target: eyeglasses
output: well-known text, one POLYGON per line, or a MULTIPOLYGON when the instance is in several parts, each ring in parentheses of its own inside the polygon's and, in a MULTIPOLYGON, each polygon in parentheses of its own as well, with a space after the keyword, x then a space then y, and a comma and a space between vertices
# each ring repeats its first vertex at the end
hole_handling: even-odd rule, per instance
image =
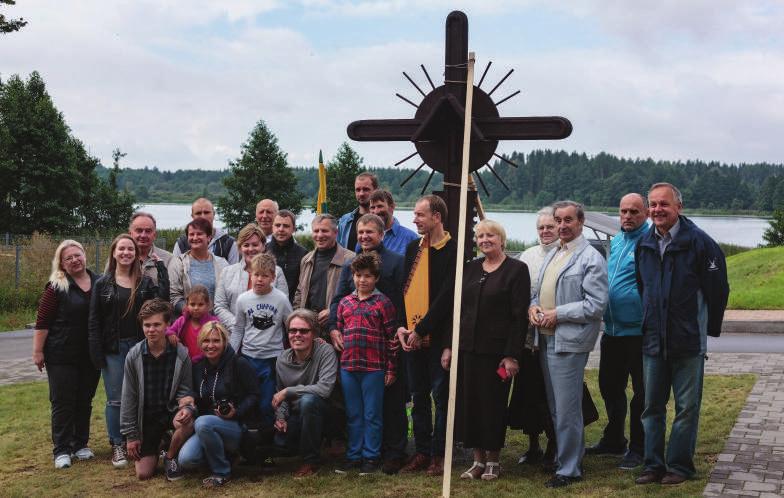
POLYGON ((312 329, 308 328, 289 328, 288 330, 288 334, 293 335, 304 335, 310 333, 312 329))

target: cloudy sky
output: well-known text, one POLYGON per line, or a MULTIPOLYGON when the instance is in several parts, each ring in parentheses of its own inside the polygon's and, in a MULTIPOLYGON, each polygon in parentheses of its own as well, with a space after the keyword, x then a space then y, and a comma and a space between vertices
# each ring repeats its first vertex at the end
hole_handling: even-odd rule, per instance
MULTIPOLYGON (((444 20, 451 9, 460 8, 469 16, 469 50, 476 52, 478 73, 490 59, 493 63, 483 88, 491 88, 510 68, 516 70, 494 96, 500 97, 519 89, 523 92, 500 107, 503 116, 562 115, 573 121, 574 134, 561 142, 513 142, 500 145, 499 153, 549 147, 594 154, 604 151, 623 156, 678 160, 698 159, 728 162, 784 162, 784 3, 771 0, 666 0, 626 2, 617 0, 531 1, 360 0, 130 0, 17 0, 17 5, 0 7, 7 17, 23 17, 30 22, 20 32, 0 37, 0 78, 40 71, 55 102, 73 131, 106 165, 115 146, 127 153, 123 166, 157 166, 162 169, 225 168, 257 121, 263 119, 278 138, 292 165, 315 165, 320 148, 328 159, 346 139, 346 124, 361 118, 411 118, 413 108, 395 97, 396 91, 418 102, 419 94, 401 75, 405 70, 423 87, 427 84, 418 64, 424 64, 437 84, 443 80, 444 20)), ((351 143, 370 165, 387 167, 414 150, 410 143, 351 143)))

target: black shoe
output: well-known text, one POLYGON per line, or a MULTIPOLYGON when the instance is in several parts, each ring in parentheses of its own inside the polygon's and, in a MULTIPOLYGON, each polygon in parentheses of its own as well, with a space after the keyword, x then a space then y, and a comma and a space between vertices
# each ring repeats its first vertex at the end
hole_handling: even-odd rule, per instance
POLYGON ((389 458, 384 461, 382 467, 382 471, 384 474, 391 475, 397 474, 404 465, 405 464, 404 459, 400 458, 389 458))
POLYGON ((176 458, 169 459, 164 456, 164 466, 166 479, 169 481, 175 481, 180 479, 184 477, 182 469, 180 467, 176 458))
POLYGON ((542 459, 544 454, 540 447, 533 450, 530 449, 520 457, 517 463, 520 464, 534 464, 539 463, 542 459))
POLYGON ((380 468, 380 464, 378 460, 366 459, 361 465, 359 473, 360 476, 370 475, 378 472, 380 468))
POLYGON ((548 459, 546 457, 542 463, 542 471, 548 474, 552 474, 556 472, 558 466, 556 458, 548 459))
POLYGON ((637 453, 630 450, 628 450, 619 464, 617 468, 624 470, 631 470, 643 464, 643 457, 637 453))
POLYGON ((334 470, 335 473, 343 475, 347 474, 352 471, 360 469, 362 463, 358 460, 351 460, 345 459, 337 465, 334 470))
POLYGON ((626 446, 617 447, 613 447, 605 445, 602 441, 600 441, 592 446, 585 448, 585 455, 608 456, 616 456, 623 457, 626 452, 626 446))
POLYGON ((556 474, 552 479, 545 484, 545 487, 550 488, 559 488, 568 486, 573 483, 582 481, 582 476, 578 476, 574 477, 566 476, 556 474))

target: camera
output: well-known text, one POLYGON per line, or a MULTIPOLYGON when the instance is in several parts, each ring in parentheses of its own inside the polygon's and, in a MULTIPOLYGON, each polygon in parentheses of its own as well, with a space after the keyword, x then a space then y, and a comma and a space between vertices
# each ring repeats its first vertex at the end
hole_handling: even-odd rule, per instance
POLYGON ((222 399, 216 402, 216 408, 219 414, 225 416, 230 413, 232 409, 232 405, 230 400, 226 399, 222 399))

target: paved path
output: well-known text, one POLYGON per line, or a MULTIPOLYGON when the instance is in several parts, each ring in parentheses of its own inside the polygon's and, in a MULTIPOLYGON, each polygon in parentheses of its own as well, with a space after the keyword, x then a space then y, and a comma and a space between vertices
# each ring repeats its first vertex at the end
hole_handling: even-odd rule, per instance
MULTIPOLYGON (((712 471, 704 492, 704 496, 754 496, 766 498, 784 496, 784 336, 745 334, 723 334, 721 338, 709 341, 709 358, 706 364, 706 375, 754 373, 759 376, 712 471)), ((22 382, 46 380, 46 374, 38 372, 30 361, 31 331, 0 333, 0 386, 22 382)), ((594 351, 589 358, 588 368, 598 368, 599 360, 598 351, 594 351)))

